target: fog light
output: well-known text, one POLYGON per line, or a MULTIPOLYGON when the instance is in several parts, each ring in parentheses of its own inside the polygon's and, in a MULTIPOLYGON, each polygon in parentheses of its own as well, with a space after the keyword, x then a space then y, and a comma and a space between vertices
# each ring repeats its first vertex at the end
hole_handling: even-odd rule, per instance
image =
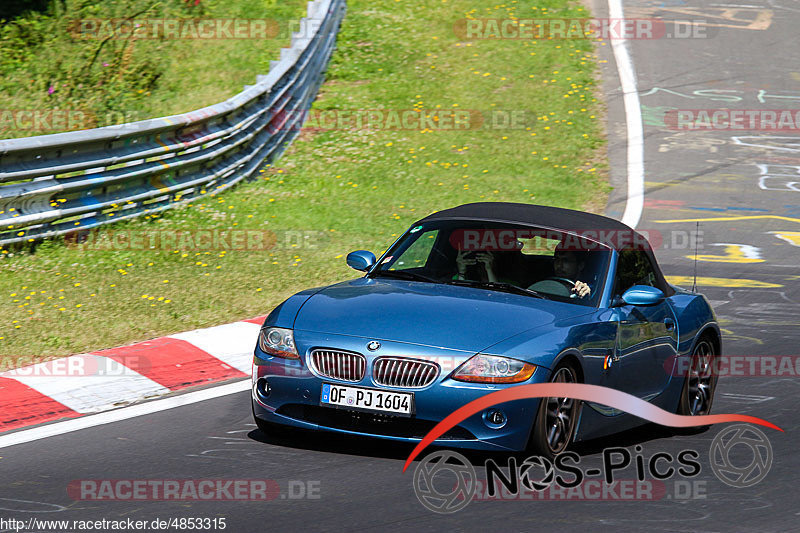
POLYGON ((485 424, 489 427, 493 429, 497 429, 501 428, 506 425, 507 421, 507 417, 503 411, 499 409, 489 409, 484 412, 483 417, 485 424))
POLYGON ((257 400, 264 401, 268 398, 271 392, 271 386, 266 378, 261 378, 256 381, 254 388, 254 393, 257 400))

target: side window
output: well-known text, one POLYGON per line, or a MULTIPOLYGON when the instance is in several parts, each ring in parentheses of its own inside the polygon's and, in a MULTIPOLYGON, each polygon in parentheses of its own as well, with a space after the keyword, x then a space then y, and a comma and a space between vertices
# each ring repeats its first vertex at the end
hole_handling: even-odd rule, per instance
POLYGON ((407 269, 425 267, 438 234, 440 230, 433 230, 422 234, 404 251, 400 255, 395 263, 391 265, 391 269, 396 270, 403 270, 407 269))
POLYGON ((614 296, 620 296, 633 285, 638 285, 657 286, 655 273, 651 263, 647 256, 643 251, 637 250, 622 250, 619 254, 615 284, 614 296))

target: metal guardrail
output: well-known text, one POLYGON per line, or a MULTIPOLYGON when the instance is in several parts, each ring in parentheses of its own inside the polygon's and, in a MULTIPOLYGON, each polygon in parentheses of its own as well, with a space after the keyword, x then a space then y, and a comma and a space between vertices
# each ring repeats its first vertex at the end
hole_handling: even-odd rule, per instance
POLYGON ((215 194, 249 177, 265 162, 274 162, 296 136, 322 82, 346 8, 345 0, 316 0, 308 3, 308 16, 301 21, 301 32, 293 35, 290 48, 281 49, 280 60, 271 62, 269 75, 258 75, 256 84, 224 102, 183 114, 82 131, 0 141, 0 246, 42 239, 165 210, 208 194, 215 194))

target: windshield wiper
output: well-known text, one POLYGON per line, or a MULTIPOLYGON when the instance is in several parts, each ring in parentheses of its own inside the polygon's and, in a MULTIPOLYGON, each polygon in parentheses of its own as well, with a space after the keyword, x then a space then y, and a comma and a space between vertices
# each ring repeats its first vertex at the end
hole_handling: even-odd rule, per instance
POLYGON ((537 291, 521 287, 510 283, 500 282, 482 281, 460 280, 454 280, 447 283, 449 284, 479 288, 483 288, 524 295, 533 296, 538 298, 547 299, 545 295, 537 291))
POLYGON ((418 273, 404 270, 378 270, 370 274, 371 277, 383 276, 414 281, 419 281, 431 283, 440 283, 440 281, 418 273))

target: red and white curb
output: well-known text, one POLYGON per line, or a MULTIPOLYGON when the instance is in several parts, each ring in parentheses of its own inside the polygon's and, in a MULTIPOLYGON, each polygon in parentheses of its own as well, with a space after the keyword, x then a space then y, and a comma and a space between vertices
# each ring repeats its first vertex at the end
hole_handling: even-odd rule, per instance
POLYGON ((122 347, 77 355, 19 368, 0 373, 0 433, 63 418, 73 418, 109 410, 188 388, 250 376, 254 348, 260 327, 266 317, 257 318, 173 335, 122 347))

